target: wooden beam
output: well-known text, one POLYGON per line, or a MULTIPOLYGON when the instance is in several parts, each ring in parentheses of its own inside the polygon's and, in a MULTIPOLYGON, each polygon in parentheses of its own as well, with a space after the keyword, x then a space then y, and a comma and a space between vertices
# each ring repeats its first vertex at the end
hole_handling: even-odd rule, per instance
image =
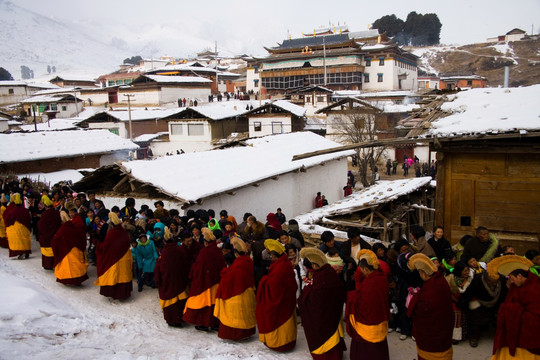
POLYGON ((115 192, 118 192, 118 189, 129 180, 129 176, 128 175, 124 175, 124 177, 111 189, 115 192))

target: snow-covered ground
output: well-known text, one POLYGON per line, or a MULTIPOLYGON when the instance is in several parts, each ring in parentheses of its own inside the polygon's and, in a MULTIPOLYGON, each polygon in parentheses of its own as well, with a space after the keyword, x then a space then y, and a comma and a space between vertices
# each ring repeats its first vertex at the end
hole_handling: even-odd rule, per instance
MULTIPOLYGON (((110 300, 100 295, 98 288, 92 285, 97 276, 95 267, 89 266, 89 279, 80 287, 69 287, 55 282, 54 272, 42 270, 38 243, 32 239, 32 256, 27 260, 16 260, 8 258, 8 249, 0 249, 0 324, 0 359, 34 360, 65 359, 143 360, 164 359, 311 359, 302 327, 298 326, 298 338, 296 348, 292 352, 285 354, 276 353, 268 349, 254 336, 249 340, 237 343, 220 340, 215 333, 201 333, 189 325, 180 329, 168 327, 162 317, 157 290, 145 287, 142 293, 133 292, 131 298, 125 301, 110 300)), ((415 344, 410 338, 403 342, 398 339, 399 334, 392 332, 388 337, 391 360, 408 360, 417 358, 415 344)), ((454 347, 454 359, 490 359, 492 339, 482 339, 478 348, 472 349, 466 342, 454 347)), ((349 348, 350 338, 346 337, 346 343, 349 348)), ((347 351, 343 359, 350 358, 347 351)))

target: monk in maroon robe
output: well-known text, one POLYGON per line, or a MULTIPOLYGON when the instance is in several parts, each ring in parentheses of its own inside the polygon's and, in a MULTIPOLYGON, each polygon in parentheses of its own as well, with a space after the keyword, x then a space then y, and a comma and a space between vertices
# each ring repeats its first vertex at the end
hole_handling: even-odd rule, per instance
POLYGON ((230 240, 234 249, 235 259, 231 266, 222 269, 220 282, 216 296, 216 302, 214 314, 220 321, 218 336, 220 338, 230 340, 240 340, 248 338, 255 333, 256 323, 255 313, 256 301, 254 287, 255 289, 254 264, 250 257, 246 254, 247 248, 244 242, 233 236, 230 240))
POLYGON ((266 248, 271 254, 272 258, 272 262, 268 270, 268 274, 262 277, 258 287, 256 297, 257 301, 256 308, 256 316, 259 333, 259 340, 272 350, 283 352, 292 350, 296 344, 297 332, 296 309, 296 297, 297 285, 293 268, 285 252, 285 248, 278 240, 268 239, 264 243, 266 248))
MULTIPOLYGON (((517 269, 509 273, 509 279, 510 285, 507 296, 504 303, 500 306, 497 319, 497 327, 494 340, 492 360, 501 359, 507 359, 511 356, 517 359, 538 359, 540 355, 540 337, 537 335, 540 328, 540 277, 529 271, 522 269, 517 269)), ((511 258, 518 255, 507 255, 511 258)), ((516 262, 521 260, 516 258, 516 262)))
POLYGON ((159 293, 160 303, 165 320, 170 326, 177 327, 181 327, 184 308, 188 293, 187 289, 189 273, 189 266, 185 247, 179 246, 168 229, 166 227, 164 238, 166 243, 161 252, 161 254, 156 261, 154 272, 154 279, 159 293))
POLYGON ((212 328, 217 330, 220 321, 213 315, 216 295, 220 280, 220 272, 226 265, 221 249, 218 248, 214 236, 209 229, 204 228, 203 232, 205 247, 201 249, 190 271, 190 278, 191 282, 189 296, 184 311, 183 320, 196 326, 196 330, 208 331, 212 328))
POLYGON ((309 260, 314 270, 312 284, 305 286, 298 301, 298 305, 302 322, 308 345, 312 358, 316 360, 338 360, 343 358, 343 352, 346 348, 343 338, 344 332, 342 322, 343 305, 346 299, 346 292, 343 283, 334 269, 327 263, 325 255, 318 249, 305 248, 301 251, 300 256, 309 260))
POLYGON ((79 285, 87 279, 88 279, 87 270, 88 263, 86 257, 86 232, 84 223, 82 219, 78 214, 74 213, 73 219, 69 220, 69 217, 63 211, 63 216, 67 217, 51 241, 51 245, 54 256, 55 275, 58 282, 68 285, 79 285))
POLYGON ((107 233, 103 242, 96 243, 97 273, 98 278, 94 283, 95 286, 100 286, 100 294, 115 299, 121 300, 130 297, 132 289, 132 281, 133 271, 132 266, 133 262, 132 253, 130 247, 130 239, 128 233, 122 226, 121 222, 115 212, 110 212, 109 217, 113 225, 107 233))
POLYGON ((54 257, 51 242, 54 236, 62 224, 59 211, 54 208, 51 200, 49 205, 46 204, 47 208, 41 216, 37 225, 38 227, 38 235, 42 256, 42 266, 44 269, 51 270, 54 268, 54 257))
POLYGON ((357 281, 357 288, 349 292, 346 309, 346 316, 347 332, 351 337, 351 344, 350 355, 351 359, 389 360, 389 354, 388 345, 386 336, 388 332, 388 322, 390 315, 387 275, 379 269, 378 257, 370 250, 364 249, 358 252, 359 263, 363 276, 361 280, 357 281))
POLYGON ((31 253, 31 223, 32 219, 29 210, 24 207, 21 195, 17 193, 12 195, 12 201, 4 213, 4 219, 6 228, 6 232, 9 246, 9 257, 18 256, 18 259, 27 259, 31 253), (14 206, 10 208, 10 207, 13 202, 14 206))

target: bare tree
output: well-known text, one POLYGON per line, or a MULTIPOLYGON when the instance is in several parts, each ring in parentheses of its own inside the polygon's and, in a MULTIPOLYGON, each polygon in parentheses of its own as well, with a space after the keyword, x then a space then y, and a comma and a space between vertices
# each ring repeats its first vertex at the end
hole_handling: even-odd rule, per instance
MULTIPOLYGON (((355 112, 355 113, 335 115, 333 122, 334 134, 340 142, 351 144, 370 141, 377 140, 375 121, 375 114, 372 112, 355 112)), ((368 170, 375 174, 376 166, 386 147, 363 147, 355 149, 358 161, 360 181, 364 187, 366 187, 373 184, 375 180, 374 176, 368 176, 368 170)))

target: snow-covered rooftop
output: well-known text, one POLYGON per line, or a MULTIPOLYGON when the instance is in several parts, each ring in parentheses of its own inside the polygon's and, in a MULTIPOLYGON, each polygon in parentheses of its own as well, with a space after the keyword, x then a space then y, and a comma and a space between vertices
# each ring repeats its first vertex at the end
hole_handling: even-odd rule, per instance
POLYGON ((167 132, 157 132, 159 133, 147 134, 143 134, 133 139, 133 142, 148 142, 161 136, 166 135, 169 133, 167 132))
MULTIPOLYGON (((41 95, 33 96, 29 98, 22 100, 21 103, 44 103, 57 102, 62 101, 69 97, 69 98, 73 98, 73 95, 69 94, 58 94, 54 95, 41 95)), ((75 100, 71 99, 69 100, 73 101, 75 100)))
POLYGON ((0 134, 0 163, 9 163, 66 157, 95 154, 107 153, 122 150, 134 150, 139 147, 128 139, 124 139, 106 130, 68 130, 66 131, 55 131, 22 133, 0 134))
MULTIPOLYGON (((152 109, 146 110, 142 108, 131 108, 131 121, 153 120, 160 119, 181 112, 185 109, 180 108, 164 109, 152 109)), ((124 122, 129 121, 129 110, 109 110, 105 112, 112 117, 120 121, 124 122)))
POLYGON ((324 217, 348 214, 358 210, 377 205, 386 203, 413 192, 422 187, 430 184, 432 177, 419 177, 421 178, 403 179, 388 181, 380 181, 375 185, 369 187, 348 196, 344 199, 320 208, 316 208, 309 212, 295 217, 299 224, 300 231, 307 233, 320 234, 326 230, 331 230, 336 237, 347 238, 346 232, 338 231, 334 229, 330 229, 317 225, 324 217))
POLYGON ((442 105, 441 110, 453 113, 452 115, 432 121, 428 134, 444 136, 490 132, 506 132, 540 130, 540 108, 537 103, 540 98, 540 84, 526 87, 514 88, 479 88, 460 92, 449 97, 452 101, 447 102, 442 105))
MULTIPOLYGON (((241 115, 249 111, 249 107, 252 106, 255 108, 259 106, 259 101, 251 100, 253 101, 230 100, 232 101, 227 101, 207 103, 193 107, 188 108, 193 110, 210 119, 215 120, 220 120, 232 117, 241 115)), ((261 105, 265 103, 265 101, 261 101, 261 105)), ((187 111, 187 107, 186 109, 183 111, 187 111)))
POLYGON ((156 82, 161 83, 212 83, 212 81, 206 78, 197 76, 178 76, 156 75, 143 75, 146 77, 156 82))
POLYGON ((22 81, 7 80, 4 80, 0 81, 0 86, 25 86, 27 85, 26 82, 22 81))
MULTIPOLYGON (((47 173, 24 173, 18 174, 19 178, 25 177, 48 184, 52 185, 64 181, 70 181, 74 183, 82 179, 83 175, 81 174, 80 170, 67 169, 65 170, 58 171, 47 173)), ((94 169, 83 169, 87 171, 94 169)))
MULTIPOLYGON (((52 131, 61 130, 76 129, 78 124, 81 120, 65 119, 52 119, 46 122, 37 124, 37 131, 52 131)), ((20 125, 20 129, 24 131, 35 131, 35 124, 29 124, 27 125, 20 125)))
POLYGON ((246 141, 250 146, 200 152, 189 153, 164 157, 150 161, 146 160, 123 162, 122 167, 131 172, 132 176, 141 181, 150 183, 168 194, 186 201, 193 201, 235 189, 305 167, 309 167, 346 156, 353 155, 354 151, 344 151, 292 161, 293 155, 335 147, 339 144, 310 132, 295 132, 295 133, 267 136, 246 141), (249 172, 242 166, 231 166, 231 160, 236 164, 249 164, 249 172), (183 169, 183 175, 178 177, 178 169, 183 169), (216 174, 224 174, 228 175, 216 178, 216 174), (210 164, 202 167, 201 164, 210 164))
POLYGON ((285 100, 278 100, 273 102, 273 106, 274 105, 283 109, 284 110, 288 111, 297 116, 300 117, 304 116, 306 112, 306 110, 304 107, 294 104, 289 101, 285 100))

